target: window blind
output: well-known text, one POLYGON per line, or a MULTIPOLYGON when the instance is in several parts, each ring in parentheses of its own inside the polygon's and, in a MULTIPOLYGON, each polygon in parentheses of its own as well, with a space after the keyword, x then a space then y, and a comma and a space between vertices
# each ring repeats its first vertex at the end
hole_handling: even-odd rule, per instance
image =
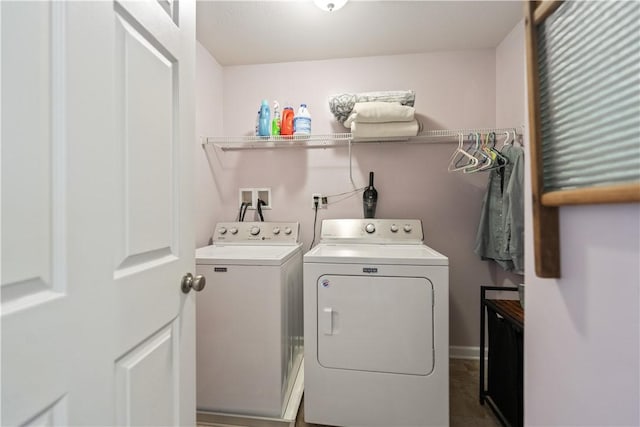
POLYGON ((540 98, 540 113, 544 192, 640 181, 640 3, 635 1, 566 1, 538 27, 538 67, 540 98))

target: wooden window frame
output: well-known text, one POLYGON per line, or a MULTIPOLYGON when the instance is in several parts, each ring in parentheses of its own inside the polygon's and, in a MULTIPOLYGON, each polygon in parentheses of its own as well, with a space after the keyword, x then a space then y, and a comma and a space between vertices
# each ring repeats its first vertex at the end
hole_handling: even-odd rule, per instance
POLYGON ((640 202, 640 182, 544 192, 543 183, 543 172, 540 109, 540 98, 537 62, 538 57, 537 46, 537 26, 550 16, 563 2, 558 0, 536 1, 525 1, 525 31, 529 117, 529 124, 533 220, 534 252, 536 275, 543 278, 559 278, 561 274, 558 207, 566 205, 624 203, 640 202))

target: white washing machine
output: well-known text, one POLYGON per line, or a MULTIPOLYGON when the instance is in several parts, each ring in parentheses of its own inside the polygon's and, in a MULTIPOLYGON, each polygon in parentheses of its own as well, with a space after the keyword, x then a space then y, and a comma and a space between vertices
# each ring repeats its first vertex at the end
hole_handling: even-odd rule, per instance
POLYGON ((213 244, 196 250, 196 272, 206 277, 207 286, 197 297, 197 407, 199 418, 201 413, 217 413, 277 418, 283 418, 303 356, 302 277, 302 254, 298 223, 261 222, 218 223, 213 238, 213 244))
POLYGON ((423 241, 422 225, 419 220, 347 219, 322 221, 320 244, 304 255, 304 296, 305 380, 304 403, 305 420, 310 423, 344 426, 449 426, 449 381, 448 258, 425 245, 423 241))

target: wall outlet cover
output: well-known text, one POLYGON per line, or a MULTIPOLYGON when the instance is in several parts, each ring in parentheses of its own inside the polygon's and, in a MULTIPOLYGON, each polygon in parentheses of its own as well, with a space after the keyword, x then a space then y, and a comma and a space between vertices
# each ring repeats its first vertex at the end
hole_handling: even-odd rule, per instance
POLYGON ((311 205, 312 209, 315 209, 315 205, 316 199, 317 197, 318 205, 318 209, 326 209, 327 207, 327 197, 322 195, 321 193, 313 193, 312 196, 311 201, 311 205))
POLYGON ((257 203, 258 199, 262 200, 265 204, 262 205, 261 209, 264 210, 272 209, 271 190, 270 188, 239 188, 239 206, 243 203, 249 203, 248 210, 255 210, 257 207, 257 203))

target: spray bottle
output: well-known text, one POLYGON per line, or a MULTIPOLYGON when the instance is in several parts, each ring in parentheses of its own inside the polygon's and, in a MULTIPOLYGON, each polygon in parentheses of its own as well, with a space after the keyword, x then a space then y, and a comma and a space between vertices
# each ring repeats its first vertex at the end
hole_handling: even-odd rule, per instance
POLYGON ((278 101, 274 101, 273 106, 273 116, 271 124, 271 135, 275 136, 280 135, 281 127, 281 119, 278 101))
POLYGON ((260 109, 258 129, 258 135, 262 137, 266 137, 270 136, 270 127, 271 123, 270 116, 270 109, 267 100, 263 100, 260 109))

